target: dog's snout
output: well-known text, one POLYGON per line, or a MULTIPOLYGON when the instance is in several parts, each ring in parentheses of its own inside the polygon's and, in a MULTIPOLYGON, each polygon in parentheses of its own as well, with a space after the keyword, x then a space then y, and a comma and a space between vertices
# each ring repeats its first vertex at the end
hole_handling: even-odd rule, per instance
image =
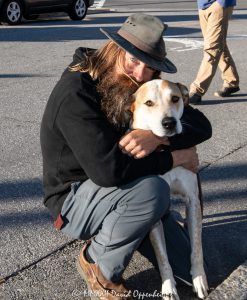
POLYGON ((162 126, 166 129, 171 130, 175 128, 176 124, 177 123, 175 118, 173 117, 166 117, 164 118, 163 118, 162 122, 162 126))

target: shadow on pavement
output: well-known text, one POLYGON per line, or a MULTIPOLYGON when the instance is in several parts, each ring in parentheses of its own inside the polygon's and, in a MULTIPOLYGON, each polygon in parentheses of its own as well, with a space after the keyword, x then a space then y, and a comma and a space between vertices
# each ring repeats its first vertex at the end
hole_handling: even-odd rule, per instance
POLYGON ((203 183, 204 182, 213 182, 217 181, 220 182, 231 181, 234 179, 243 179, 247 180, 247 163, 242 164, 232 163, 232 164, 221 166, 216 166, 210 167, 210 171, 205 173, 203 171, 202 176, 203 183))
MULTIPOLYGON (((83 40, 103 40, 107 39, 105 35, 101 33, 98 27, 84 27, 86 28, 78 27, 67 26, 65 27, 60 27, 28 28, 15 28, 15 30, 7 28, 0 31, 0 41, 5 42, 54 42, 63 42, 67 40, 71 40, 72 41, 77 40, 81 40, 83 43, 83 40)), ((173 35, 187 35, 194 32, 198 32, 197 28, 169 27, 166 33, 166 36, 173 35)), ((110 30, 114 31, 120 29, 121 23, 119 26, 113 27, 105 26, 101 26, 101 28, 110 30)))
MULTIPOLYGON (((0 183, 0 200, 12 200, 16 198, 39 198, 43 196, 42 187, 42 182, 40 178, 35 178, 31 180, 15 181, 6 181, 0 183)), ((247 180, 247 163, 245 164, 233 164, 222 166, 218 166, 210 167, 210 172, 203 171, 201 175, 202 182, 228 182, 236 179, 247 180)), ((238 190, 234 189, 226 192, 222 191, 211 192, 209 193, 205 192, 204 196, 206 202, 208 198, 208 200, 213 201, 214 198, 221 198, 223 202, 225 198, 228 199, 237 196, 241 198, 247 195, 247 188, 245 189, 242 188, 238 190)))
POLYGON ((7 230, 11 228, 15 228, 25 226, 32 226, 37 225, 41 226, 48 223, 53 223, 50 221, 52 221, 47 209, 43 208, 42 210, 38 209, 26 212, 12 212, 2 215, 1 214, 0 220, 1 232, 7 231, 7 230))
MULTIPOLYGON (((246 260, 247 241, 244 233, 247 233, 247 210, 242 210, 244 211, 227 212, 223 214, 215 214, 223 219, 204 223, 203 227, 204 255, 208 263, 209 274, 208 279, 210 286, 216 286, 228 277, 232 271, 246 260)), ((215 215, 205 216, 206 221, 209 217, 214 217, 215 215)))
MULTIPOLYGON (((99 31, 99 27, 105 28, 111 30, 117 30, 126 19, 126 17, 118 16, 110 17, 101 17, 88 19, 83 21, 57 20, 48 22, 47 20, 43 21, 38 21, 31 23, 29 22, 20 26, 10 27, 4 26, 0 31, 0 42, 14 42, 18 41, 27 42, 63 42, 66 40, 99 40, 106 39, 105 35, 99 31), (86 27, 82 27, 85 23, 86 27)), ((158 17, 164 22, 192 21, 198 20, 198 15, 184 15, 181 11, 181 15, 164 15, 158 17)), ((188 35, 188 34, 200 32, 198 28, 175 27, 170 26, 166 32, 166 36, 173 35, 188 35)))
MULTIPOLYGON (((167 4, 171 3, 175 4, 173 3, 195 3, 195 1, 193 0, 176 1, 175 0, 169 1, 163 1, 165 0, 161 1, 153 2, 153 1, 149 3, 147 2, 145 2, 145 5, 151 4, 155 6, 161 4, 167 3, 167 4)), ((114 2, 114 6, 126 6, 126 4, 120 4, 122 3, 116 4, 114 2)), ((132 3, 128 3, 128 6, 134 5, 138 5, 136 3, 130 4, 132 3)))
POLYGON ((42 185, 42 181, 37 178, 32 179, 34 180, 15 181, 11 181, 1 182, 0 185, 0 201, 10 200, 12 201, 17 198, 19 199, 28 198, 38 198, 43 197, 42 185))
MULTIPOLYGON (((204 100, 204 98, 203 98, 201 103, 197 104, 197 106, 210 105, 216 105, 230 103, 240 103, 247 102, 247 99, 245 98, 240 98, 242 97, 246 97, 247 95, 247 94, 238 94, 234 95, 230 96, 232 97, 224 98, 219 98, 217 101, 216 99, 212 100, 204 100)), ((205 97, 206 99, 206 96, 205 97)))
MULTIPOLYGON (((27 74, 23 73, 21 74, 0 74, 0 80, 2 77, 2 79, 19 78, 31 78, 36 77, 40 78, 49 77, 56 77, 54 76, 53 76, 45 74, 27 74)), ((0 197, 1 199, 1 195, 0 197)))
MULTIPOLYGON (((204 215, 203 218, 204 220, 219 217, 228 217, 230 216, 232 218, 224 219, 225 224, 226 223, 231 223, 236 221, 236 222, 240 221, 247 220, 247 210, 242 210, 240 211, 234 211, 223 213, 218 213, 210 215, 204 215)), ((222 220, 218 220, 220 221, 215 221, 203 223, 205 224, 205 227, 214 225, 221 224, 222 222, 222 220)))

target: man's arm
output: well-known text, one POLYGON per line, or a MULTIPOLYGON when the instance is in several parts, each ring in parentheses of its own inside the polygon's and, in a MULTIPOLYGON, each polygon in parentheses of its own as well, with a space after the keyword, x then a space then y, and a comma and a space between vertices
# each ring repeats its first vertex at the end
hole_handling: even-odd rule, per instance
POLYGON ((210 123, 203 113, 196 109, 194 109, 190 106, 185 107, 183 115, 181 119, 183 129, 182 133, 169 138, 165 137, 164 138, 160 138, 156 136, 149 130, 139 130, 141 129, 134 130, 127 134, 120 140, 119 145, 123 152, 135 157, 136 158, 142 158, 149 155, 151 153, 160 145, 167 146, 169 145, 171 151, 185 149, 193 147, 199 144, 208 139, 212 136, 212 128, 210 123))
POLYGON ((205 141, 210 138, 211 138, 212 134, 212 129, 211 125, 209 121, 204 114, 197 109, 195 109, 190 106, 186 106, 183 114, 181 120, 182 126, 183 128, 182 133, 169 138, 171 151, 176 150, 189 148, 199 144, 205 141))

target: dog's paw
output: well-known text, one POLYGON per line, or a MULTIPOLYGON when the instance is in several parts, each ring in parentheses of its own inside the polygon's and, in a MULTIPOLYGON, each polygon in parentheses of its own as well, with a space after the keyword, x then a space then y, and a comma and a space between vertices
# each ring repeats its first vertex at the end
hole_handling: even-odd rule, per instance
POLYGON ((177 291, 175 286, 176 284, 174 280, 175 279, 166 279, 162 284, 162 295, 164 300, 179 300, 179 295, 178 297, 177 291))
POLYGON ((208 295, 208 285, 207 280, 205 275, 199 275, 193 278, 193 289, 196 294, 197 294, 198 298, 203 299, 205 299, 208 295))

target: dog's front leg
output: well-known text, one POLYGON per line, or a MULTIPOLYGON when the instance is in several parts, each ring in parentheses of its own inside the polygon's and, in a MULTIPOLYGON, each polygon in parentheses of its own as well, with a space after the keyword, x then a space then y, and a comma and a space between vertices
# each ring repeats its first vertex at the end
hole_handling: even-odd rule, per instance
POLYGON ((166 300, 179 300, 179 297, 177 293, 176 287, 176 283, 174 279, 172 270, 168 260, 168 258, 164 233, 163 226, 161 220, 154 225, 149 235, 157 260, 159 268, 162 281, 162 291, 163 299, 166 300))
POLYGON ((198 198, 197 199, 193 194, 187 202, 186 211, 188 228, 190 237, 191 245, 191 272, 193 283, 193 287, 195 291, 200 299, 204 299, 208 295, 207 290, 208 290, 208 286, 203 264, 202 240, 201 236, 202 232, 202 220, 200 202, 198 198))

